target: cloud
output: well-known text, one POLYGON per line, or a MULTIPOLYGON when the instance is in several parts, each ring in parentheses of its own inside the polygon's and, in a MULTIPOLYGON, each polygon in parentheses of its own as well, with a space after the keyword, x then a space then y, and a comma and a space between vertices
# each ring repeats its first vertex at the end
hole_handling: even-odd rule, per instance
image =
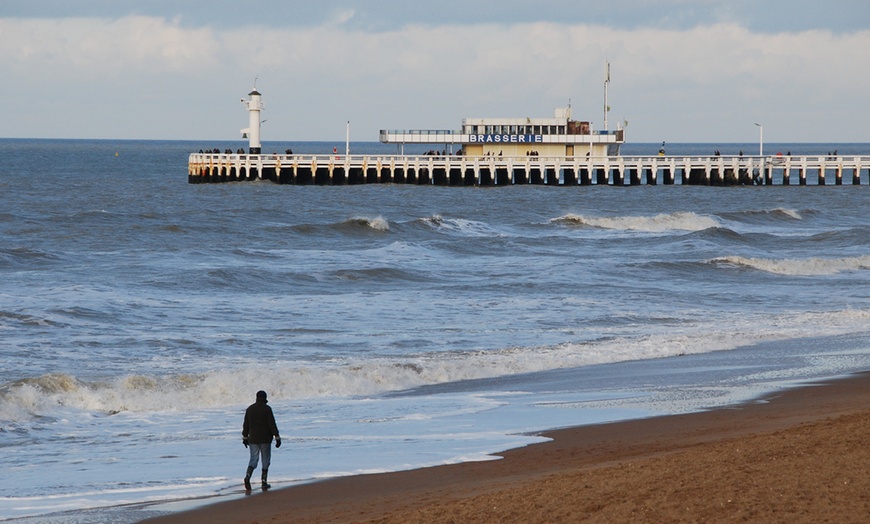
POLYGON ((214 59, 218 46, 214 32, 206 28, 198 29, 182 28, 178 23, 159 18, 133 16, 118 19, 78 18, 55 20, 0 20, 0 41, 5 52, 0 57, 0 65, 13 71, 32 74, 39 71, 48 71, 70 78, 92 78, 96 76, 126 75, 133 71, 151 74, 171 74, 181 72, 195 72, 215 65, 214 59))
POLYGON ((337 25, 341 25, 346 23, 353 19, 355 14, 355 9, 341 9, 333 12, 331 19, 331 23, 337 25))
POLYGON ((0 136, 62 136, 148 138, 233 138, 246 119, 237 102, 258 75, 269 121, 264 139, 315 140, 343 136, 345 120, 354 120, 355 140, 376 140, 379 128, 456 128, 464 116, 546 116, 572 98, 575 116, 601 124, 604 60, 612 61, 611 121, 630 119, 629 138, 635 141, 731 141, 754 137, 754 121, 763 120, 770 139, 823 141, 833 133, 833 140, 869 140, 865 122, 870 116, 864 94, 870 75, 864 52, 870 45, 870 30, 837 34, 824 30, 759 34, 731 21, 683 29, 615 28, 601 25, 542 22, 503 24, 410 25, 374 33, 345 26, 356 12, 336 10, 329 22, 309 27, 250 25, 226 28, 185 26, 176 19, 142 16, 116 18, 0 19, 0 75, 16 80, 0 86, 0 112, 7 116, 0 124, 0 136), (13 97, 24 88, 38 98, 37 109, 25 108, 13 97))

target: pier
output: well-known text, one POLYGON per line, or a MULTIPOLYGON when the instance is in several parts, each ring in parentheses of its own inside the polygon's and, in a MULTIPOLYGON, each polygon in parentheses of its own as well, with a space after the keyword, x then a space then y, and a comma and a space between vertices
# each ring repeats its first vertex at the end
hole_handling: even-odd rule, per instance
POLYGON ((190 184, 266 180, 279 184, 310 185, 398 184, 450 186, 491 186, 526 185, 571 186, 608 185, 612 186, 665 185, 737 186, 742 185, 836 185, 851 184, 870 183, 870 156, 639 156, 563 157, 528 156, 338 155, 322 155, 195 153, 188 157, 188 180, 190 184))

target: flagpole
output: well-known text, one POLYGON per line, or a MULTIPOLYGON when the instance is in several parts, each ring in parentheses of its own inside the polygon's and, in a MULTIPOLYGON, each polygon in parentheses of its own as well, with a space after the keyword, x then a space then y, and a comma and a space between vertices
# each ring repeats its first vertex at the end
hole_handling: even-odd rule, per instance
POLYGON ((610 80, 610 66, 609 62, 606 62, 605 67, 604 95, 604 131, 608 130, 608 114, 609 109, 608 102, 608 87, 610 80))

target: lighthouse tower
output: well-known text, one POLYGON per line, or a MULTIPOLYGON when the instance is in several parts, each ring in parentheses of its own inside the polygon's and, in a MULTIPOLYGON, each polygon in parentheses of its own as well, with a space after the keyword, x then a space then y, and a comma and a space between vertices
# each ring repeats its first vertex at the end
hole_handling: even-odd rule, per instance
POLYGON ((255 88, 248 94, 249 98, 247 101, 243 99, 241 100, 246 106, 249 112, 249 127, 241 130, 243 137, 247 136, 249 140, 249 154, 261 154, 260 131, 260 112, 263 108, 261 100, 261 94, 255 88))

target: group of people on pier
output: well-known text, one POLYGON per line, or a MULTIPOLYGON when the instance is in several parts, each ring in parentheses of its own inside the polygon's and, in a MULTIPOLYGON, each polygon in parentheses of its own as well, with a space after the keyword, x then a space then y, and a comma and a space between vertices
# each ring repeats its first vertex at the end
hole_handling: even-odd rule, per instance
MULTIPOLYGON (((215 148, 213 149, 208 149, 204 151, 201 148, 199 151, 200 154, 221 154, 220 148, 215 148)), ((234 154, 245 154, 244 148, 239 148, 234 154)), ((228 148, 223 151, 223 154, 233 154, 233 151, 228 148)))

